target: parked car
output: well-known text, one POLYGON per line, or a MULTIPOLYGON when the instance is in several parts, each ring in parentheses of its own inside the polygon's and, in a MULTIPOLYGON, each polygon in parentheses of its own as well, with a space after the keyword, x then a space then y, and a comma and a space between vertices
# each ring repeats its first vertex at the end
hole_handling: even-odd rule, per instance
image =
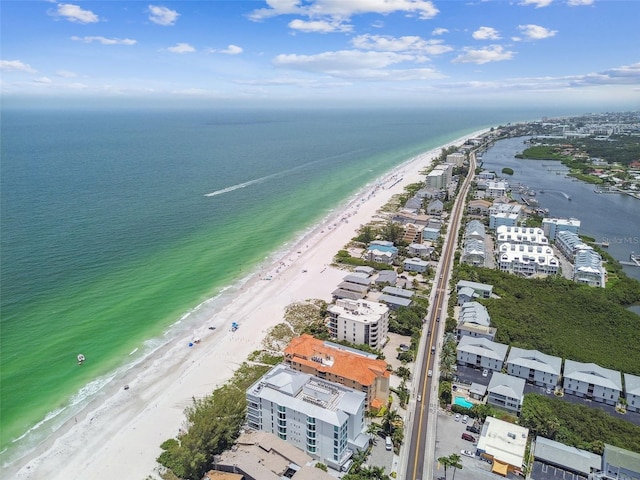
POLYGON ((460 421, 461 416, 460 415, 459 413, 456 413, 454 419, 456 422, 460 421))
POLYGON ((467 425, 466 428, 466 430, 472 433, 479 434, 480 434, 480 428, 472 425, 467 425))
POLYGON ((468 415, 464 415, 462 418, 462 423, 465 424, 467 423, 469 418, 468 415))
POLYGON ((488 371, 487 369, 483 369, 482 373, 482 377, 487 377, 488 375, 488 371))
POLYGON ((475 454, 469 450, 461 450, 461 454, 470 457, 475 457, 475 454))
POLYGON ((467 433, 465 433, 463 432, 461 436, 462 439, 465 440, 472 442, 476 442, 476 438, 473 436, 467 433))
POLYGON ((417 402, 420 402, 421 400, 421 395, 417 395, 417 402))

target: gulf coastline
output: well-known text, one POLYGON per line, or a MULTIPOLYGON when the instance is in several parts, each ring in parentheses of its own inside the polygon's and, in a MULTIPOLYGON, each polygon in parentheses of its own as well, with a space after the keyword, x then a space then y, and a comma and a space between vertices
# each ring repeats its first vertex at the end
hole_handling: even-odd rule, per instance
POLYGON ((421 152, 437 147, 471 132, 512 121, 537 118, 545 112, 499 111, 304 111, 149 111, 135 112, 2 109, 2 131, 1 342, 2 461, 4 465, 41 442, 91 402, 99 401, 114 378, 133 368, 143 368, 145 358, 172 341, 185 335, 221 309, 252 275, 256 275, 304 234, 363 189, 375 185, 377 178, 421 152), (74 358, 82 352, 88 360, 79 368, 74 358))

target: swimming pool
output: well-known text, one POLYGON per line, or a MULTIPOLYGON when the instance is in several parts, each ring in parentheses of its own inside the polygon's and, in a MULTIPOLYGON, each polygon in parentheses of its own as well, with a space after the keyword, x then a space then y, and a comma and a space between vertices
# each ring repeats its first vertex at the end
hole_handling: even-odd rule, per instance
POLYGON ((454 400, 454 403, 459 406, 469 409, 474 405, 470 402, 466 400, 464 396, 456 396, 454 400))

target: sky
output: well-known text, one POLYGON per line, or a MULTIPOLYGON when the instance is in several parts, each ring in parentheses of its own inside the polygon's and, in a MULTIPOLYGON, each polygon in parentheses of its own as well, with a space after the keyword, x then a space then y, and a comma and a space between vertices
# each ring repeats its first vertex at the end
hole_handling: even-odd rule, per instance
POLYGON ((76 1, 2 0, 0 7, 0 92, 3 98, 144 99, 151 101, 282 103, 429 105, 594 105, 631 110, 640 110, 640 0, 353 0, 117 1, 76 1))

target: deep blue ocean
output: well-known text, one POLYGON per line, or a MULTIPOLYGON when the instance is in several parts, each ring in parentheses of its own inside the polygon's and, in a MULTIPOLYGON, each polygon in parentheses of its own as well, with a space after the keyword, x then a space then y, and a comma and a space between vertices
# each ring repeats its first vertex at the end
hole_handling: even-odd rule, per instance
POLYGON ((386 172, 415 155, 483 128, 555 114, 550 111, 374 109, 350 110, 261 109, 193 110, 72 110, 3 108, 1 115, 1 221, 0 450, 5 456, 40 441, 109 383, 111 373, 148 354, 179 319, 188 324, 189 310, 247 277, 267 258, 386 172), (75 361, 79 352, 88 359, 80 368, 75 361))

